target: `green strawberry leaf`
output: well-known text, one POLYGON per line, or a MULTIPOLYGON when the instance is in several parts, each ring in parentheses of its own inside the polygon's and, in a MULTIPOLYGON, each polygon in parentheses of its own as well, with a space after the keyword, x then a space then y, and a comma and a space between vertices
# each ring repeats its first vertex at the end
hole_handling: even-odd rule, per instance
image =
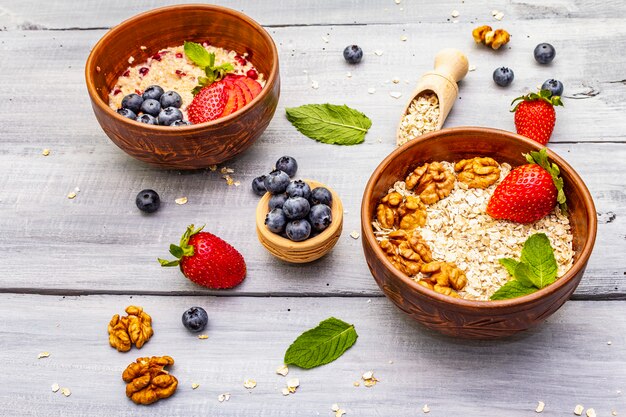
POLYGON ((298 366, 302 368, 309 369, 332 362, 338 358, 356 342, 358 336, 354 326, 336 318, 332 317, 320 322, 318 326, 303 333, 290 345, 285 354, 284 363, 298 366))
POLYGON ((193 42, 185 41, 184 44, 184 52, 187 57, 195 64, 201 68, 204 68, 212 65, 211 62, 214 62, 214 53, 212 58, 210 53, 202 45, 193 42))
POLYGON ((366 115, 345 105, 321 104, 310 104, 292 108, 286 108, 286 112, 287 118, 301 133, 310 138, 327 144, 350 145, 358 144, 363 142, 365 135, 371 126, 372 122, 366 115))
POLYGON ((194 225, 192 224, 187 227, 187 228, 180 240, 180 244, 178 245, 171 244, 169 248, 169 252, 177 259, 172 261, 165 260, 160 258, 158 258, 159 263, 164 267, 168 267, 175 266, 179 265, 180 259, 184 256, 194 256, 194 247, 188 244, 190 237, 198 233, 204 229, 204 225, 196 229, 194 225))
POLYGON ((169 267, 178 266, 179 264, 179 260, 170 261, 159 258, 158 259, 158 260, 162 267, 169 267))
POLYGON ((537 291, 537 288, 531 286, 527 286, 517 280, 511 280, 498 289, 490 298, 490 300, 502 300, 514 298, 526 295, 531 294, 537 291))
POLYGON ((172 244, 170 246, 170 251, 169 249, 170 254, 176 258, 181 259, 184 254, 184 252, 182 248, 176 245, 172 244))
POLYGON ((549 160, 547 154, 547 148, 543 148, 539 151, 531 151, 529 154, 522 154, 528 162, 532 164, 537 164, 546 170, 552 177, 552 179, 557 191, 557 200, 560 210, 563 215, 567 215, 567 210, 566 197, 564 191, 564 181, 562 177, 560 177, 560 168, 554 163, 549 160))
POLYGON ((516 277, 522 273, 532 281, 533 285, 540 289, 552 283, 556 280, 557 272, 558 268, 553 249, 547 236, 545 233, 536 233, 527 239, 523 247, 521 254, 521 261, 515 270, 516 277))

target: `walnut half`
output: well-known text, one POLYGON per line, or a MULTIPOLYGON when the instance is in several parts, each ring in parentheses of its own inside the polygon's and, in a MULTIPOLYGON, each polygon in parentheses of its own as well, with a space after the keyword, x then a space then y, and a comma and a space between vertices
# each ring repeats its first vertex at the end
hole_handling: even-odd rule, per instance
POLYGON ((494 30, 489 26, 485 25, 476 28, 473 30, 472 35, 476 43, 482 43, 490 47, 495 50, 499 49, 503 45, 510 41, 510 35, 507 31, 503 29, 498 29, 494 30))
POLYGON ((463 289, 467 283, 467 279, 464 272, 454 264, 440 261, 434 261, 422 265, 420 272, 427 276, 418 282, 418 283, 425 287, 433 290, 436 292, 458 298, 460 297, 457 292, 463 289))
POLYGON ((423 241, 421 236, 417 230, 413 230, 410 234, 403 230, 398 230, 390 233, 387 239, 383 239, 379 244, 394 267, 409 276, 413 276, 420 272, 423 265, 428 262, 432 262, 432 256, 431 251, 427 244, 423 241))
POLYGON ((500 171, 499 164, 491 158, 487 157, 477 157, 470 159, 465 159, 460 161, 455 164, 455 171, 459 172, 457 176, 458 180, 468 185, 469 188, 479 188, 484 189, 495 183, 500 178, 500 171))
POLYGON ((414 190, 415 193, 418 194, 423 203, 430 205, 449 195, 454 186, 455 176, 449 171, 439 162, 426 163, 417 168, 408 175, 405 181, 407 189, 414 190))
POLYGON ((151 317, 144 311, 142 307, 134 306, 128 306, 126 309, 127 316, 121 317, 117 314, 113 316, 108 326, 109 340, 110 345, 121 352, 129 351, 133 343, 139 349, 150 339, 153 334, 153 330, 151 324, 151 317))
POLYGON ((127 383, 126 388, 126 396, 136 403, 146 405, 151 404, 161 399, 170 397, 176 391, 178 383, 177 379, 163 368, 174 364, 174 359, 168 356, 162 357, 145 357, 139 358, 133 363, 129 364, 122 374, 123 381, 127 383))

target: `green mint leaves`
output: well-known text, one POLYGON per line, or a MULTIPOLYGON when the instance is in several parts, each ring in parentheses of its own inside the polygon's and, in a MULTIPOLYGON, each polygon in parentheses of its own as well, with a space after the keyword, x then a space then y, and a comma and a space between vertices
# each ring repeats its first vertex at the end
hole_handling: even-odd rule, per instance
POLYGON ((547 154, 547 148, 543 148, 539 151, 533 151, 527 154, 523 154, 527 161, 532 164, 537 164, 546 170, 552 177, 553 182, 557 190, 557 201, 562 214, 567 216, 567 210, 566 197, 564 191, 564 182, 562 177, 560 177, 560 168, 556 164, 549 161, 547 154))
POLYGON ((317 141, 329 144, 348 145, 355 145, 363 142, 365 135, 371 126, 372 122, 366 115, 345 105, 321 104, 309 104, 301 106, 286 109, 287 118, 294 126, 299 131, 306 136, 317 141))
POLYGON ((302 368, 309 369, 332 362, 338 358, 356 342, 358 336, 354 326, 336 318, 332 317, 320 322, 318 326, 303 333, 290 345, 285 354, 284 363, 295 365, 302 368))
POLYGON ((230 63, 225 63, 219 66, 215 66, 215 53, 209 53, 202 45, 193 42, 185 41, 184 44, 184 51, 186 56, 199 67, 205 71, 205 76, 198 78, 199 84, 191 91, 195 95, 204 87, 222 79, 229 72, 234 71, 234 66, 230 63))
POLYGON ((508 299, 530 294, 555 282, 558 269, 553 249, 546 234, 542 233, 536 233, 528 238, 524 244, 521 254, 520 261, 509 258, 502 258, 499 261, 514 278, 501 287, 491 296, 490 300, 501 300, 508 299))

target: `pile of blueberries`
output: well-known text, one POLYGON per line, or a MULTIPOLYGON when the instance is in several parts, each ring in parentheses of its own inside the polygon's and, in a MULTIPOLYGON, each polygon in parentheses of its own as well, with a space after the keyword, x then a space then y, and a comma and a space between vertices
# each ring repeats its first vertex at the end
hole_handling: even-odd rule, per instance
POLYGON ((309 185, 301 180, 291 180, 298 168, 296 160, 289 156, 283 156, 276 163, 276 168, 267 175, 263 175, 254 179, 252 183, 252 189, 255 194, 262 196, 267 192, 272 193, 269 202, 269 210, 264 223, 270 231, 296 242, 303 241, 324 231, 332 222, 331 208, 332 204, 332 194, 328 189, 321 187, 311 189, 309 185))
POLYGON ((157 85, 150 86, 140 95, 134 93, 126 95, 122 101, 122 107, 116 111, 124 117, 135 120, 138 122, 151 125, 174 126, 190 125, 191 123, 185 120, 182 112, 180 108, 182 104, 182 98, 177 92, 173 91, 164 92, 163 88, 157 85))

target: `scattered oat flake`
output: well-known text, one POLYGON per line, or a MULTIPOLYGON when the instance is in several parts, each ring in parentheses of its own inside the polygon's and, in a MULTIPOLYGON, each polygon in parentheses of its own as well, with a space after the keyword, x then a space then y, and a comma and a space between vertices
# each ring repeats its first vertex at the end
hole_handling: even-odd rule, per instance
POLYGON ((241 183, 240 181, 234 181, 233 185, 234 184, 237 188, 238 187, 242 184, 241 183))
POLYGON ((283 376, 285 376, 287 375, 289 371, 288 366, 283 364, 283 365, 276 369, 276 374, 283 376))
POLYGON ((460 12, 457 10, 453 10, 451 13, 451 17, 456 18, 460 16, 460 12))
POLYGON ((388 362, 389 364, 393 364, 394 363, 393 360, 389 360, 388 362))
POLYGON ((375 386, 379 380, 374 376, 373 371, 366 371, 362 376, 364 386, 369 388, 375 386))
POLYGON ((428 413, 430 412, 430 408, 429 408, 428 404, 425 404, 422 408, 423 413, 428 413))
POLYGON ((222 167, 220 170, 221 173, 224 174, 231 174, 235 172, 234 169, 226 167, 222 167))
POLYGON ((77 194, 76 192, 72 192, 68 193, 67 197, 68 199, 72 199, 76 198, 77 194))
POLYGON ((592 408, 590 408, 586 410, 586 416, 589 417, 596 417, 596 413, 594 409, 592 408))
POLYGON ((583 405, 577 404, 579 405, 576 405, 574 410, 574 414, 578 416, 581 416, 584 410, 584 409, 583 405))
POLYGON ((65 397, 69 397, 71 394, 71 392, 69 388, 63 387, 65 388, 61 388, 61 392, 65 397))
POLYGON ((338 404, 336 403, 335 403, 331 406, 331 410, 335 412, 339 410, 340 408, 338 404))
POLYGON ((375 49, 374 54, 378 56, 382 56, 383 54, 383 50, 376 50, 375 49))
POLYGON ((356 240, 357 239, 360 237, 360 233, 355 230, 350 233, 350 237, 351 237, 356 240))
POLYGON ((329 41, 329 38, 325 36, 322 36, 321 39, 326 43, 330 42, 329 41))
POLYGON ((288 396, 290 394, 290 390, 286 387, 282 389, 281 392, 283 396, 288 396))
POLYGON ((392 79, 392 81, 394 84, 398 84, 400 81, 400 79, 396 77, 392 79))
POLYGON ((98 66, 96 66, 96 70, 99 74, 101 72, 101 68, 98 66))
POLYGON ((255 380, 253 379, 246 379, 243 384, 245 388, 249 389, 253 389, 255 388, 257 384, 255 380))
POLYGON ((194 388, 194 390, 198 388, 200 385, 197 383, 192 383, 191 386, 193 390, 194 388))
POLYGON ((607 345, 612 345, 612 341, 607 341, 607 345))
POLYGON ((359 381, 355 381, 353 384, 354 387, 358 387, 360 386, 360 382, 359 381))
POLYGON ((545 407, 545 403, 543 401, 539 401, 537 406, 535 410, 537 414, 538 413, 542 413, 543 412, 545 407))
POLYGON ((217 169, 217 165, 210 165, 209 167, 210 171, 216 171, 217 169))
POLYGON ((494 9, 491 13, 493 17, 494 16, 496 15, 500 12, 499 11, 494 9))
POLYGON ((56 392, 55 393, 59 391, 60 387, 58 384, 59 383, 53 383, 51 386, 51 388, 52 392, 56 392))
POLYGON ((346 411, 342 409, 340 409, 335 412, 335 417, 341 417, 346 414, 346 411))
POLYGON ((408 37, 406 35, 402 35, 400 39, 400 40, 404 42, 405 41, 407 41, 408 37))
POLYGON ((611 413, 612 416, 616 416, 619 414, 617 412, 613 410, 611 413))
POLYGON ((289 392, 291 393, 295 393, 300 384, 299 383, 299 379, 297 378, 293 378, 287 381, 287 387, 289 392))
POLYGON ((395 4, 399 5, 401 2, 401 0, 395 0, 395 4))
POLYGON ((131 64, 134 62, 135 58, 132 56, 130 56, 128 60, 128 63, 131 64))
POLYGON ((221 402, 228 401, 230 398, 230 393, 226 393, 218 395, 218 401, 221 402))
POLYGON ((376 91, 376 89, 374 88, 368 88, 367 92, 370 94, 374 94, 376 91))
POLYGON ((38 359, 47 358, 51 355, 50 354, 49 352, 42 352, 38 354, 38 359))
POLYGON ((352 73, 351 72, 347 72, 346 75, 347 78, 351 78, 352 77, 352 73))
POLYGON ((468 70, 468 71, 472 72, 470 71, 474 71, 476 70, 476 66, 474 65, 469 65, 468 70))
POLYGON ((498 12, 494 17, 496 20, 501 21, 503 19, 504 15, 504 13, 502 12, 498 12))
POLYGON ((187 203, 188 202, 188 198, 186 197, 181 197, 176 199, 175 198, 175 203, 179 205, 183 205, 187 203))
POLYGON ((49 156, 50 154, 50 149, 46 149, 48 148, 42 150, 42 155, 45 156, 49 156))
POLYGON ((395 99, 397 99, 401 97, 402 95, 402 93, 400 92, 390 92, 389 95, 395 99))
POLYGON ((201 335, 199 335, 198 338, 199 339, 205 340, 203 339, 208 339, 208 335, 204 334, 201 335))
POLYGON ((371 379, 373 376, 373 371, 368 371, 364 373, 363 373, 362 377, 364 380, 369 379, 371 379))
POLYGON ((312 81, 311 83, 311 87, 314 89, 318 89, 319 87, 319 83, 316 81, 312 81))

